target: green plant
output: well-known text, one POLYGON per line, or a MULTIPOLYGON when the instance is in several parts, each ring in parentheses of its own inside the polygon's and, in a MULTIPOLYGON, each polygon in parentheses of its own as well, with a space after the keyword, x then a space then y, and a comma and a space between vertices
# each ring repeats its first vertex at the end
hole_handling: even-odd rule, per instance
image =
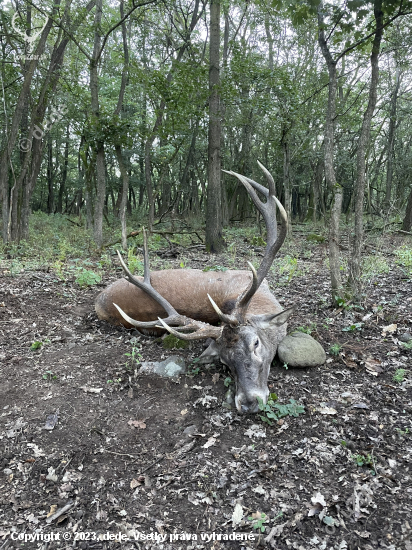
POLYGON ((386 259, 382 255, 376 254, 378 255, 371 255, 364 258, 362 262, 362 275, 361 275, 363 279, 370 279, 374 278, 377 274, 387 274, 390 270, 389 265, 386 259))
POLYGON ((197 376, 200 372, 200 367, 197 367, 193 366, 191 370, 188 370, 187 374, 189 377, 193 377, 197 376))
POLYGON ((310 242, 322 243, 325 241, 325 237, 324 236, 313 233, 307 235, 306 240, 310 242))
POLYGON ((250 521, 254 521, 253 526, 252 524, 253 529, 259 530, 263 533, 265 530, 264 523, 267 522, 267 517, 265 513, 259 513, 259 512, 254 515, 256 515, 255 519, 253 516, 249 516, 248 519, 250 521))
POLYGON ((33 351, 40 349, 43 345, 43 342, 41 341, 34 341, 31 345, 30 349, 33 351))
POLYGON ((405 430, 403 430, 399 428, 395 428, 395 429, 400 437, 411 434, 409 428, 405 428, 405 430))
POLYGON ((226 377, 223 383, 224 383, 225 387, 229 387, 232 382, 232 378, 230 377, 226 377))
POLYGON ((312 322, 307 326, 296 327, 298 328, 294 329, 299 332, 305 333, 310 335, 312 332, 316 332, 317 328, 317 324, 312 322))
POLYGON ((275 272, 278 277, 279 284, 284 285, 288 284, 294 276, 298 276, 302 275, 304 271, 302 269, 298 269, 298 258, 287 255, 278 260, 272 265, 271 270, 275 272))
POLYGON ((256 235, 252 236, 250 241, 253 246, 266 246, 267 243, 265 241, 260 235, 256 235))
POLYGON ((120 384, 121 380, 121 378, 116 378, 118 379, 111 379, 107 380, 107 384, 120 384))
POLYGON ((342 346, 340 344, 336 343, 334 344, 332 344, 329 349, 329 353, 334 356, 338 356, 341 350, 342 350, 342 346))
POLYGON ((364 455, 362 454, 351 454, 351 459, 356 462, 357 466, 361 467, 365 465, 367 466, 372 465, 374 464, 373 457, 369 454, 364 455))
POLYGON ((266 404, 264 404, 262 399, 258 397, 259 408, 263 414, 258 416, 262 419, 261 420, 271 425, 272 425, 280 419, 286 416, 290 416, 297 417, 301 414, 305 413, 304 407, 293 399, 290 399, 288 404, 282 404, 276 403, 278 398, 275 393, 271 393, 266 404))
POLYGON ((397 369, 393 377, 393 381, 399 383, 400 383, 404 382, 405 376, 407 371, 405 370, 407 369, 399 368, 401 369, 397 369))
POLYGON ((412 276, 412 249, 407 247, 405 244, 398 249, 394 251, 396 258, 396 263, 401 266, 405 268, 405 272, 409 277, 412 276))
POLYGON ((139 275, 143 275, 144 271, 144 265, 142 261, 135 255, 133 251, 133 247, 129 247, 127 251, 128 253, 127 264, 129 269, 134 276, 134 274, 139 275))
POLYGON ((408 350, 412 349, 412 340, 409 342, 400 342, 400 343, 404 349, 408 350))
POLYGON ((140 366, 142 358, 142 356, 140 352, 141 348, 140 345, 133 345, 132 348, 131 353, 125 353, 125 357, 126 356, 130 358, 126 363, 126 366, 130 366, 129 365, 129 360, 131 364, 130 367, 135 367, 140 366))
POLYGON ((43 373, 42 378, 46 380, 53 381, 57 380, 57 377, 52 371, 48 370, 43 373))
POLYGON ((342 327, 342 331, 346 332, 350 332, 361 331, 364 323, 360 322, 358 322, 343 328, 342 327))
POLYGON ((97 284, 101 282, 101 276, 90 270, 88 270, 83 267, 76 267, 75 270, 77 274, 75 281, 78 285, 82 287, 91 286, 97 284))
POLYGON ((217 265, 213 266, 208 266, 203 269, 203 272, 215 271, 219 271, 223 272, 228 270, 228 268, 223 266, 217 265))
POLYGON ((163 348, 168 349, 185 349, 189 347, 190 343, 187 341, 181 339, 171 334, 166 335, 162 340, 162 344, 163 348))

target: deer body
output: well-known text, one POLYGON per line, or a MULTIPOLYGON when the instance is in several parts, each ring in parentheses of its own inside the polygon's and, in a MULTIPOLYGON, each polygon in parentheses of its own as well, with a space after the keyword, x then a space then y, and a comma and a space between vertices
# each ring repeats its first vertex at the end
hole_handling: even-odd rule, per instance
MULTIPOLYGON (((171 269, 162 271, 155 271, 151 273, 151 283, 155 290, 160 294, 182 315, 205 323, 216 324, 220 321, 219 317, 208 298, 208 293, 224 314, 232 314, 237 298, 242 291, 250 285, 252 278, 251 271, 231 270, 220 272, 205 272, 195 269, 171 269)), ((124 279, 119 279, 106 288, 96 299, 95 307, 98 317, 115 325, 122 325, 129 329, 133 326, 125 320, 113 304, 117 304, 127 315, 140 322, 156 321, 160 317, 165 317, 165 309, 144 291, 124 279)), ((270 290, 265 279, 252 299, 248 311, 248 315, 263 313, 277 313, 283 310, 270 290)), ((154 327, 138 329, 147 334, 157 334, 166 330, 154 327)), ((143 281, 143 277, 135 277, 139 280, 143 281)))
POLYGON ((258 271, 250 264, 251 271, 204 272, 199 270, 165 270, 150 274, 146 235, 144 231, 144 278, 133 276, 118 253, 120 261, 128 278, 117 281, 104 290, 96 299, 96 311, 99 317, 117 325, 134 326, 142 331, 156 332, 163 328, 181 339, 194 340, 212 338, 212 342, 200 357, 201 362, 207 362, 216 357, 230 368, 236 384, 235 404, 240 413, 255 413, 258 409, 258 397, 266 404, 269 394, 267 383, 271 363, 276 353, 278 344, 286 334, 286 321, 293 312, 295 307, 284 310, 270 291, 265 278, 276 255, 286 236, 287 216, 283 207, 276 198, 274 181, 269 172, 259 163, 268 181, 269 189, 239 174, 228 172, 240 180, 265 220, 267 232, 267 243, 263 259, 258 271), (281 232, 277 235, 276 206, 281 214, 281 232), (266 196, 266 202, 262 202, 257 195, 256 190, 266 196), (219 322, 221 326, 213 326, 219 322))

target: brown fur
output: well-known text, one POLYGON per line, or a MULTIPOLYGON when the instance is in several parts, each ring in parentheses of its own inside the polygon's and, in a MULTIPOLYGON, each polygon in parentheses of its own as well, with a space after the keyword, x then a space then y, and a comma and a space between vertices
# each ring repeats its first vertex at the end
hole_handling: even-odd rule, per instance
MULTIPOLYGON (((219 320, 207 296, 208 293, 216 303, 226 314, 231 311, 238 296, 251 282, 251 271, 204 272, 200 270, 175 269, 151 272, 151 282, 154 288, 181 314, 194 319, 212 324, 217 324, 219 320)), ((99 318, 116 325, 130 326, 121 316, 112 303, 116 303, 124 312, 137 321, 152 321, 166 316, 165 310, 144 292, 124 279, 119 279, 100 293, 96 299, 95 306, 96 312, 99 318)), ((254 296, 248 309, 248 315, 280 312, 282 309, 268 287, 267 283, 264 281, 254 296)))

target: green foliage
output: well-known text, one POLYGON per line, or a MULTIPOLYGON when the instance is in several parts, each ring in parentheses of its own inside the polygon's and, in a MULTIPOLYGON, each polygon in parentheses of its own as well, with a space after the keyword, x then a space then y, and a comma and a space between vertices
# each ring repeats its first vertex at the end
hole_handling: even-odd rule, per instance
POLYGON ((75 269, 76 277, 75 281, 79 286, 83 287, 92 286, 101 282, 101 276, 94 272, 90 270, 88 270, 83 267, 76 267, 75 269))
POLYGON ((325 237, 324 236, 312 233, 307 235, 306 240, 310 242, 321 243, 322 243, 325 241, 325 237))
POLYGON ((409 350, 411 350, 412 348, 412 340, 409 342, 400 342, 400 343, 404 349, 409 350))
POLYGON ((342 328, 342 331, 347 332, 352 332, 361 331, 364 324, 365 323, 359 322, 355 323, 354 323, 346 327, 342 328))
POLYGON ((140 275, 142 276, 144 272, 144 264, 133 252, 133 247, 129 247, 127 251, 128 252, 127 265, 130 271, 133 275, 140 275))
POLYGON ((317 324, 313 322, 306 326, 297 327, 295 330, 295 331, 305 333, 310 335, 312 332, 316 332, 317 328, 317 324))
POLYGON ((251 244, 254 246, 266 246, 266 241, 259 235, 257 236, 252 236, 251 240, 251 244))
POLYGON ((43 347, 43 342, 41 341, 34 341, 31 345, 30 349, 33 351, 41 349, 42 345, 43 347))
POLYGON ((51 381, 56 381, 57 379, 57 375, 55 375, 52 371, 48 370, 44 372, 42 376, 43 379, 51 381))
POLYGON ((406 369, 402 368, 398 369, 397 369, 393 377, 393 381, 397 383, 401 383, 404 382, 406 373, 407 373, 406 369))
POLYGON ((361 467, 365 465, 368 466, 373 465, 373 457, 369 454, 364 455, 362 454, 353 454, 352 453, 351 458, 356 463, 358 467, 361 467))
POLYGON ((185 349, 189 347, 190 343, 187 341, 180 339, 175 336, 171 334, 167 334, 162 340, 162 344, 163 348, 168 349, 185 349))
POLYGON ((396 263, 404 268, 404 271, 407 276, 410 277, 412 276, 412 249, 407 247, 408 246, 404 245, 394 251, 396 258, 396 263))
POLYGON ((141 346, 139 345, 134 345, 130 353, 125 353, 125 356, 130 358, 126 361, 126 366, 131 368, 140 366, 142 360, 142 356, 140 352, 141 350, 141 346))
POLYGON ((304 274, 304 269, 298 267, 298 258, 287 255, 282 258, 274 261, 276 262, 272 265, 271 270, 274 274, 277 280, 279 285, 285 285, 289 284, 293 277, 300 276, 304 274))
POLYGON ((223 266, 217 265, 213 266, 208 266, 203 269, 203 272, 215 271, 216 272, 224 272, 228 270, 228 268, 223 266))
POLYGON ((389 265, 386 259, 382 255, 376 254, 378 255, 372 255, 365 257, 362 261, 362 279, 371 279, 380 274, 387 274, 390 270, 389 265))
POLYGON ((329 353, 334 356, 338 356, 342 348, 342 347, 340 344, 336 343, 334 344, 332 344, 329 349, 329 353))
POLYGON ((225 387, 229 387, 232 382, 232 378, 231 377, 227 377, 224 379, 224 383, 225 387))
POLYGON ((260 517, 253 518, 255 517, 249 515, 248 519, 249 521, 253 521, 254 522, 252 526, 255 530, 259 531, 260 529, 261 533, 265 533, 265 528, 264 524, 267 520, 267 518, 266 514, 262 512, 255 515, 260 517))
POLYGON ((258 397, 259 409, 263 414, 258 416, 262 419, 261 420, 271 425, 272 425, 280 419, 286 416, 290 416, 297 417, 305 412, 304 406, 298 403, 294 399, 290 399, 288 404, 282 404, 276 403, 278 398, 275 393, 271 393, 266 404, 264 404, 262 399, 258 397))

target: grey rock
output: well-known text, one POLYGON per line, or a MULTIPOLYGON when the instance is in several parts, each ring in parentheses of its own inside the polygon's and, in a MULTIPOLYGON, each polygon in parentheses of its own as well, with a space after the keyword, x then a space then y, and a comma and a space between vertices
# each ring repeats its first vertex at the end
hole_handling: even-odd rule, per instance
POLYGON ((186 371, 186 365, 184 359, 180 356, 174 355, 161 362, 143 362, 141 366, 140 372, 151 374, 152 373, 156 374, 163 377, 173 378, 185 373, 186 371))
POLYGON ((400 342, 408 343, 412 340, 412 336, 411 333, 407 332, 406 332, 398 336, 398 340, 402 341, 400 342))
POLYGON ((190 425, 183 430, 183 434, 187 435, 189 436, 194 434, 198 432, 198 429, 196 425, 190 425))
POLYGON ((300 332, 295 332, 283 338, 278 347, 278 356, 281 361, 292 367, 308 367, 319 366, 325 363, 326 359, 326 353, 320 344, 308 334, 300 332))

